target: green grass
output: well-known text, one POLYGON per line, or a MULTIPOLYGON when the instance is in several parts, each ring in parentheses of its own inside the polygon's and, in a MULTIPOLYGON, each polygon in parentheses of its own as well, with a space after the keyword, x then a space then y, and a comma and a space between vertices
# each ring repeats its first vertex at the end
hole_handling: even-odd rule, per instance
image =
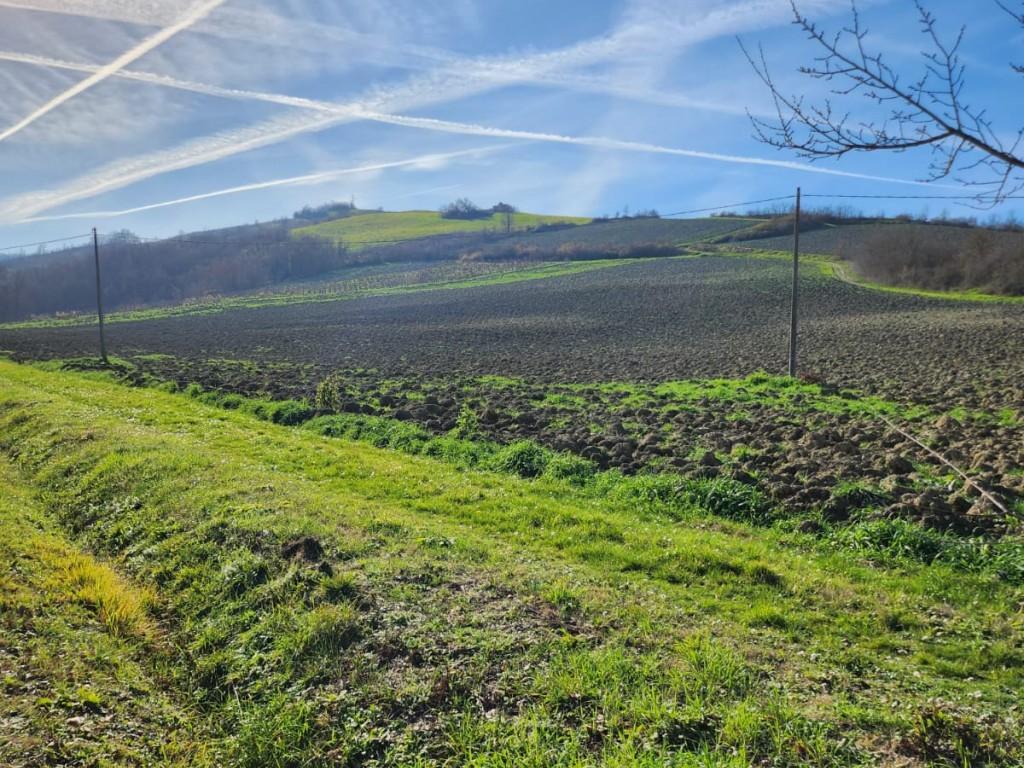
MULTIPOLYGON (((871 765, 890 758, 893 743, 907 756, 943 764, 1010 765, 1024 760, 1018 699, 1024 679, 1024 631, 1016 614, 1024 593, 988 575, 963 572, 946 563, 878 562, 822 548, 812 538, 745 522, 763 503, 709 482, 678 519, 643 509, 675 491, 654 484, 616 498, 596 496, 561 479, 524 480, 285 427, 177 394, 125 387, 90 376, 0 364, 0 452, 14 468, 1 482, 40 509, 34 525, 98 555, 119 573, 115 584, 152 592, 173 654, 165 656, 137 641, 143 669, 159 673, 162 696, 183 698, 211 729, 195 731, 209 754, 238 765, 871 765)), ((45 604, 48 592, 29 584, 21 600, 29 606, 45 604)), ((42 724, 64 722, 66 714, 46 710, 35 715, 42 724)), ((3 623, 2 647, 21 642, 3 623)), ((508 456, 518 467, 535 456, 508 456)))
MULTIPOLYGON (((752 403, 798 412, 840 413, 862 415, 898 415, 902 418, 912 420, 930 415, 929 409, 919 406, 908 406, 850 390, 837 390, 811 382, 760 372, 741 378, 666 381, 655 385, 626 382, 563 385, 568 392, 594 388, 605 398, 623 406, 660 408, 665 411, 672 411, 706 400, 737 405, 752 403)), ((583 408, 576 397, 551 393, 545 402, 569 410, 583 408)))
MULTIPOLYGON (((361 214, 293 230, 295 236, 315 236, 346 244, 355 251, 377 244, 397 242, 445 234, 492 231, 503 232, 505 225, 504 214, 494 214, 490 217, 471 220, 443 219, 437 211, 405 211, 361 214)), ((565 223, 578 224, 588 223, 590 219, 577 217, 545 215, 526 213, 514 213, 512 227, 519 230, 545 224, 565 223)))
POLYGON ((0 691, 4 708, 0 734, 0 764, 9 765, 75 764, 80 765, 218 765, 220 753, 207 742, 208 731, 201 714, 181 692, 164 689, 158 668, 172 660, 172 650, 153 615, 157 607, 154 589, 132 583, 109 565, 77 547, 67 539, 5 457, 0 457, 0 555, 5 566, 0 571, 0 691))

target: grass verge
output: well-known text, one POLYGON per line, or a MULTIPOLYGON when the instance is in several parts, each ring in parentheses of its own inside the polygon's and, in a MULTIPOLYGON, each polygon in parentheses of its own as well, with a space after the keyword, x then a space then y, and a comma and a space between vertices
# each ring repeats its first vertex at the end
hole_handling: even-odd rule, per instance
POLYGON ((1024 669, 1019 589, 937 563, 869 566, 845 554, 817 552, 806 537, 696 513, 678 521, 647 513, 633 498, 597 499, 552 480, 526 481, 287 428, 171 394, 0 362, 0 447, 67 537, 108 559, 128 582, 153 589, 180 658, 166 667, 166 688, 189 691, 198 709, 219 725, 215 746, 241 765, 862 765, 891 760, 1000 765, 1024 759, 1018 703, 1024 669))

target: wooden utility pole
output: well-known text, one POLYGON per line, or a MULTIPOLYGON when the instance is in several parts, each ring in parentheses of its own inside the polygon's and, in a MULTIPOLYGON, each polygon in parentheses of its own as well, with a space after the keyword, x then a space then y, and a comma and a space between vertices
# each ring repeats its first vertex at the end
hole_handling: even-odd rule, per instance
POLYGON ((794 220, 794 239, 793 262, 792 292, 791 303, 791 320, 789 350, 788 375, 795 378, 797 374, 797 339, 798 321, 799 255, 800 219, 801 211, 801 191, 798 186, 796 193, 794 220))
POLYGON ((108 364, 108 359, 106 349, 104 331, 104 318, 102 304, 101 279, 97 230, 94 226, 92 230, 93 238, 96 281, 96 291, 97 311, 99 328, 100 348, 100 356, 103 363, 108 364))

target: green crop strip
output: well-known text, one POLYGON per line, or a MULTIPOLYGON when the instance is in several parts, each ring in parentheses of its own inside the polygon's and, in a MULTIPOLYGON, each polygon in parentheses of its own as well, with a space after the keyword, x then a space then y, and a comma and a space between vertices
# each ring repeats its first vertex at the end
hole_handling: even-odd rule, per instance
MULTIPOLYGON (((437 290, 454 290, 560 277, 606 268, 635 263, 639 259, 603 259, 597 260, 566 262, 555 262, 471 278, 410 285, 374 288, 337 294, 301 293, 280 293, 268 295, 248 295, 167 307, 113 312, 104 317, 107 323, 120 323, 162 319, 173 317, 210 315, 229 311, 353 300, 363 298, 414 293, 437 290)), ((44 319, 0 324, 0 329, 50 328, 92 325, 96 318, 87 314, 69 317, 44 319)))

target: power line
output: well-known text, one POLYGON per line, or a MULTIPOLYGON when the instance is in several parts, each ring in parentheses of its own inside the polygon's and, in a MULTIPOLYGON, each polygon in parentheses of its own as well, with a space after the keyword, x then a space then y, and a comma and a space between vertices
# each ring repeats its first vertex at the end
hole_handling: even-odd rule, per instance
MULTIPOLYGON (((888 199, 911 200, 919 199, 928 200, 977 200, 979 196, 973 195, 882 195, 860 194, 831 194, 819 193, 817 194, 805 194, 804 197, 823 198, 868 199, 888 199)), ((1018 195, 1006 195, 999 199, 1024 199, 1024 196, 1018 195)))
POLYGON ((44 241, 40 241, 18 245, 10 246, 0 247, 0 251, 16 250, 67 241, 92 237, 92 232, 89 233, 44 241))
MULTIPOLYGON (((143 243, 177 243, 207 245, 293 245, 306 239, 323 242, 330 242, 332 238, 316 236, 303 236, 298 238, 290 237, 272 241, 252 239, 218 240, 205 240, 187 239, 179 237, 158 238, 140 237, 136 238, 143 243)), ((470 237, 477 235, 504 231, 503 230, 482 230, 459 232, 444 232, 413 238, 374 240, 349 240, 342 238, 334 241, 342 245, 368 245, 410 243, 414 240, 437 237, 470 237)))
POLYGON ((785 195, 776 197, 721 205, 662 214, 663 217, 679 216, 696 213, 700 213, 757 204, 793 199, 793 195, 785 195))
MULTIPOLYGON (((940 200, 961 201, 978 200, 977 195, 914 195, 823 193, 804 193, 802 198, 884 200, 940 200)), ((245 239, 206 240, 171 236, 166 238, 152 237, 139 237, 137 241, 145 243, 174 243, 215 246, 244 245, 292 245, 297 241, 290 237, 274 241, 245 239)), ((793 200, 792 194, 724 204, 661 214, 661 218, 668 218, 761 204, 793 200)), ((92 237, 92 232, 48 240, 0 247, 0 252, 19 250, 92 237)), ((368 246, 409 243, 411 239, 352 240, 341 239, 335 242, 344 246, 368 246)), ((423 237, 470 237, 477 234, 485 234, 487 230, 481 231, 440 233, 423 237)), ((1008 195, 1000 198, 1004 200, 1023 200, 1024 195, 1008 195)))

